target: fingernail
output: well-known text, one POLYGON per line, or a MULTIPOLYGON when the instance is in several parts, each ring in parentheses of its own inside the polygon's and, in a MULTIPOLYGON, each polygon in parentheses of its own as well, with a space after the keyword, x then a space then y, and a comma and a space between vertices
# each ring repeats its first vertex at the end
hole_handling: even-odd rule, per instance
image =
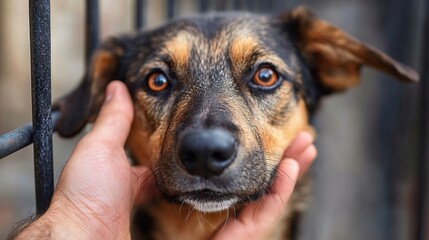
POLYGON ((306 139, 307 141, 312 142, 314 141, 314 137, 313 136, 310 132, 306 131, 304 131, 300 133, 302 137, 306 139))
POLYGON ((106 103, 110 102, 113 97, 114 97, 116 90, 116 88, 111 86, 112 85, 108 85, 107 89, 106 90, 106 95, 104 103, 106 104, 106 103))

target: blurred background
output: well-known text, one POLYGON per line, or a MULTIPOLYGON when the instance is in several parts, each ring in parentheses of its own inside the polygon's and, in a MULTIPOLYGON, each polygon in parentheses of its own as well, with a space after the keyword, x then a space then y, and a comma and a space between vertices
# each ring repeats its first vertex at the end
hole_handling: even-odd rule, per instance
MULTIPOLYGON (((419 159, 422 148, 429 148, 421 144, 420 135, 421 131, 419 97, 419 84, 406 84, 371 69, 363 68, 361 85, 343 93, 326 97, 314 121, 318 134, 316 142, 319 152, 319 157, 312 168, 313 182, 313 197, 302 225, 300 239, 344 240, 372 239, 416 239, 417 218, 425 213, 417 208, 419 159)), ((235 9, 272 14, 280 13, 299 5, 306 5, 318 15, 359 39, 380 49, 402 62, 420 71, 423 47, 424 0, 290 0, 276 1, 218 0, 214 1, 182 0, 146 0, 144 18, 145 26, 150 28, 162 24, 169 17, 186 16, 200 11, 225 10, 235 9), (167 5, 175 4, 168 12, 167 5)), ((0 135, 31 121, 31 105, 28 0, 0 0, 0 135)), ((85 0, 51 1, 52 67, 52 95, 53 101, 76 87, 84 72, 84 14, 85 0)), ((5 238, 13 223, 35 212, 33 159, 32 146, 26 148, 0 160, 0 239, 5 238)), ((133 0, 100 0, 100 27, 101 38, 134 30, 135 6, 133 0)), ((54 134, 54 169, 56 179, 80 136, 70 139, 62 139, 54 134)), ((428 231, 421 239, 429 239, 428 231)))

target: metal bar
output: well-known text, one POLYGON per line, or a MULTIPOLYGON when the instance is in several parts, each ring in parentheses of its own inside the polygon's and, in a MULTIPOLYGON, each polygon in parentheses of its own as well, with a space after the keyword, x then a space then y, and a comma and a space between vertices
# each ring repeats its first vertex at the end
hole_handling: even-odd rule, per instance
POLYGON ((429 98, 428 94, 429 92, 429 43, 428 45, 429 37, 429 5, 426 1, 424 10, 423 37, 422 65, 421 66, 422 72, 420 90, 420 106, 421 110, 420 119, 420 141, 421 143, 419 160, 418 165, 418 195, 416 213, 417 217, 416 230, 416 239, 419 240, 429 239, 429 232, 428 228, 429 224, 429 169, 429 98))
POLYGON ((30 30, 31 72, 32 98, 33 120, 33 138, 35 174, 36 200, 36 210, 37 214, 41 214, 46 211, 50 203, 54 189, 53 176, 52 136, 53 127, 51 117, 51 50, 50 27, 50 0, 29 0, 30 30))
POLYGON ((215 12, 216 11, 225 11, 227 6, 227 2, 224 0, 216 0, 214 3, 215 12))
POLYGON ((27 124, 17 129, 11 131, 0 136, 0 158, 2 158, 15 152, 27 146, 32 143, 32 136, 33 138, 32 130, 32 126, 31 124, 27 124))
POLYGON ((208 11, 209 7, 209 0, 200 0, 199 3, 199 12, 202 12, 203 13, 208 11))
MULTIPOLYGON (((379 152, 380 167, 384 170, 381 173, 382 179, 379 192, 383 198, 383 206, 373 213, 379 212, 380 216, 379 226, 381 238, 386 240, 397 239, 397 236, 407 236, 406 239, 411 239, 410 232, 407 232, 409 228, 415 227, 415 222, 405 220, 412 216, 414 209, 404 204, 404 200, 409 197, 399 190, 397 186, 403 183, 405 177, 410 177, 416 173, 412 171, 417 161, 417 157, 404 161, 404 158, 411 155, 418 150, 420 144, 415 144, 408 148, 404 147, 404 139, 411 139, 408 126, 412 125, 417 125, 408 116, 415 113, 408 107, 404 104, 411 99, 413 92, 402 84, 398 82, 390 82, 386 84, 381 83, 380 89, 382 89, 378 95, 376 103, 379 108, 377 117, 378 121, 377 130, 373 134, 379 138, 372 144, 379 152), (400 211, 396 211, 400 207, 405 207, 400 211)), ((385 0, 379 5, 380 13, 385 16, 380 24, 383 25, 382 31, 387 41, 387 53, 400 62, 411 62, 413 44, 417 41, 415 32, 411 26, 414 25, 416 1, 389 0, 385 0)), ((414 195, 408 199, 415 199, 416 195, 414 195)), ((415 114, 417 119, 418 114, 415 114)))
POLYGON ((265 13, 268 13, 274 9, 272 8, 274 4, 273 0, 267 0, 265 1, 263 2, 265 3, 260 3, 258 0, 258 7, 260 10, 261 11, 265 13))
POLYGON ((141 29, 145 25, 144 12, 146 1, 142 0, 136 0, 135 5, 136 9, 135 10, 135 29, 137 30, 141 29))
POLYGON ((245 0, 244 5, 245 5, 244 9, 245 7, 246 11, 254 11, 254 4, 252 3, 255 3, 251 0, 245 0))
POLYGON ((232 0, 232 9, 236 11, 241 9, 242 7, 242 0, 232 0))
MULTIPOLYGON (((400 142, 398 136, 404 135, 403 129, 399 129, 395 134, 391 134, 393 129, 399 125, 404 125, 405 118, 398 118, 404 113, 405 109, 398 107, 405 94, 398 83, 393 83, 386 86, 378 96, 377 103, 379 107, 378 125, 379 137, 378 141, 381 143, 378 148, 380 155, 380 165, 383 170, 380 174, 382 178, 380 190, 383 202, 380 213, 382 218, 380 222, 380 232, 384 240, 395 239, 396 234, 401 231, 401 226, 398 226, 398 214, 394 210, 398 203, 399 199, 398 194, 395 190, 395 185, 397 182, 397 166, 402 159, 399 157, 403 151, 400 147, 400 142)), ((409 26, 409 7, 403 5, 401 0, 384 0, 383 3, 389 3, 380 13, 386 15, 385 20, 384 37, 389 40, 386 42, 388 54, 403 62, 408 57, 405 53, 400 51, 396 46, 401 45, 405 48, 409 39, 409 32, 405 29, 406 34, 402 34, 399 27, 409 26)))
MULTIPOLYGON (((31 144, 33 140, 33 133, 32 124, 28 122, 28 124, 16 129, 6 133, 0 136, 0 159, 9 155, 31 144)), ((53 129, 54 129, 59 118, 59 112, 52 112, 53 129)))
POLYGON ((88 66, 90 59, 98 44, 99 40, 99 1, 97 0, 86 0, 86 32, 85 36, 86 44, 85 52, 86 66, 88 66))
POLYGON ((175 12, 175 1, 173 0, 168 0, 167 3, 167 17, 169 20, 173 18, 174 18, 175 12))

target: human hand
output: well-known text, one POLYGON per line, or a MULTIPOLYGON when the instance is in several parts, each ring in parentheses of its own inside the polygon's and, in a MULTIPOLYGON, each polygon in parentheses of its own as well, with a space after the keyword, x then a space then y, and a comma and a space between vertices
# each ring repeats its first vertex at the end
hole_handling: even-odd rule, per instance
MULTIPOLYGON (((150 173, 146 167, 138 167, 130 166, 124 149, 124 145, 133 119, 133 106, 127 90, 123 83, 116 81, 108 85, 106 92, 106 99, 103 105, 91 131, 81 139, 64 168, 60 177, 50 206, 47 212, 30 225, 40 226, 39 229, 48 227, 51 235, 59 239, 72 236, 76 239, 130 239, 130 217, 133 204, 140 187, 144 190, 139 196, 148 192, 150 181, 146 181, 150 173)), ((19 235, 18 239, 29 239, 25 232, 28 228, 19 235)), ((35 232, 27 231, 30 235, 35 232)))

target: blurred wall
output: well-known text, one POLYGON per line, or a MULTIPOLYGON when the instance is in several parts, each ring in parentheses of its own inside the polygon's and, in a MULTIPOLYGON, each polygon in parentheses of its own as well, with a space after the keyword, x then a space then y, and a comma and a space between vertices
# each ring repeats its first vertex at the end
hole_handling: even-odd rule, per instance
MULTIPOLYGON (((374 70, 363 69, 361 85, 344 93, 326 98, 314 122, 318 132, 317 142, 319 157, 312 169, 314 194, 310 210, 305 216, 301 239, 390 239, 411 239, 415 230, 415 184, 417 140, 417 86, 398 82, 374 70)), ((272 1, 237 1, 242 9, 260 12, 275 12, 301 4, 308 5, 315 13, 360 39, 392 55, 399 60, 417 69, 420 57, 422 9, 423 0, 306 0, 272 1)), ((28 2, 24 0, 1 0, 0 5, 0 92, 0 134, 31 121, 31 106, 28 20, 28 2)), ((84 70, 84 0, 51 1, 52 47, 52 83, 53 99, 60 97, 75 87, 79 82, 84 70)), ((0 238, 5 237, 12 223, 27 216, 35 210, 32 147, 28 147, 0 161, 0 238)), ((101 12, 101 37, 133 30, 133 0, 100 0, 101 12)), ((65 140, 54 136, 54 169, 56 178, 79 137, 65 140)), ((151 27, 162 23, 166 17, 165 1, 149 0, 145 21, 151 27)), ((175 14, 181 16, 194 13, 200 9, 199 1, 176 1, 175 14)), ((231 1, 206 1, 208 9, 225 9, 236 5, 231 1)))

